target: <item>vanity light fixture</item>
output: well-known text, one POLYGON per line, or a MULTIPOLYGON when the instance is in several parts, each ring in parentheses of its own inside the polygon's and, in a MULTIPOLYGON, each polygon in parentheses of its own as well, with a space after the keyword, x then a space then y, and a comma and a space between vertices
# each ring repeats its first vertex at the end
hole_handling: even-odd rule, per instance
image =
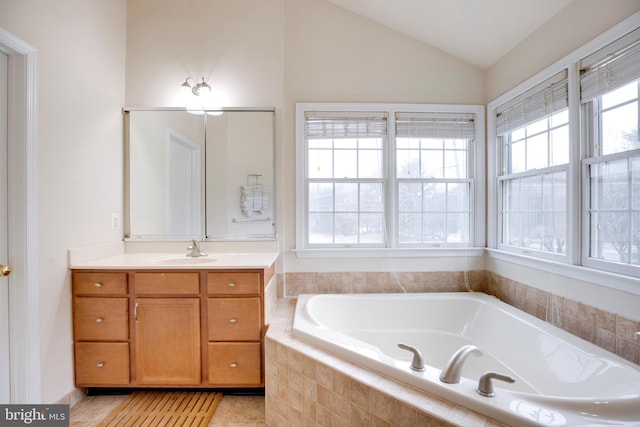
POLYGON ((205 82, 204 76, 202 78, 202 82, 198 83, 191 77, 187 77, 183 83, 182 83, 181 87, 185 90, 191 89, 192 94, 196 96, 200 96, 201 94, 205 95, 211 93, 211 86, 205 82))

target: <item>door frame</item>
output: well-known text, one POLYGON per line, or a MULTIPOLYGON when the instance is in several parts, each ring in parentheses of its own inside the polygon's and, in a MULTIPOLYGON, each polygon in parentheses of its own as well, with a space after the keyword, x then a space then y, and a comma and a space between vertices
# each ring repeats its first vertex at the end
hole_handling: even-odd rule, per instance
POLYGON ((13 270, 9 278, 9 299, 10 395, 11 403, 41 403, 41 367, 39 313, 39 298, 37 226, 37 67, 37 49, 0 27, 0 48, 8 57, 8 201, 8 243, 9 263, 13 270))

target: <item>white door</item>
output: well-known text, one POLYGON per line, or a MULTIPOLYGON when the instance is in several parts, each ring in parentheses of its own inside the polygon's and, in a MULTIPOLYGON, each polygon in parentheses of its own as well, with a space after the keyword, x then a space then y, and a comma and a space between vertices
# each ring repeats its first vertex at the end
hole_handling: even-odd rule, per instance
POLYGON ((167 185, 168 192, 167 196, 168 204, 168 234, 175 236, 190 236, 195 237, 201 235, 201 211, 200 160, 200 146, 174 132, 170 132, 168 141, 167 156, 167 176, 168 180, 167 185))
MULTIPOLYGON (((7 71, 8 57, 0 51, 0 264, 0 269, 8 264, 7 213, 7 192, 8 188, 7 183, 7 101, 7 71)), ((7 404, 11 402, 10 396, 9 343, 9 327, 8 294, 9 276, 2 276, 0 271, 0 404, 7 404)))

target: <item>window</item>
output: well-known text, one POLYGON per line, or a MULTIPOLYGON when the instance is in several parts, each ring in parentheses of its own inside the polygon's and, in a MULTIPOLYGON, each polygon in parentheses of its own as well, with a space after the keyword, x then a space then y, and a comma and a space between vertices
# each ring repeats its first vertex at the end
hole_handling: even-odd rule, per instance
POLYGON ((636 30, 581 61, 581 88, 582 116, 585 123, 585 136, 588 143, 587 156, 583 163, 585 209, 587 216, 583 229, 583 264, 615 272, 636 275, 640 274, 640 143, 638 135, 639 124, 640 74, 640 30, 636 30))
POLYGON ((476 195, 480 191, 475 177, 477 165, 484 161, 477 148, 483 126, 476 124, 484 119, 482 106, 440 106, 361 104, 297 104, 297 138, 298 156, 297 169, 298 249, 421 248, 467 246, 476 244, 476 195))
POLYGON ((569 168, 569 129, 567 72, 563 71, 522 94, 497 108, 497 132, 501 153, 501 173, 498 177, 499 193, 499 245, 502 249, 541 256, 565 256, 567 247, 567 183, 569 168))

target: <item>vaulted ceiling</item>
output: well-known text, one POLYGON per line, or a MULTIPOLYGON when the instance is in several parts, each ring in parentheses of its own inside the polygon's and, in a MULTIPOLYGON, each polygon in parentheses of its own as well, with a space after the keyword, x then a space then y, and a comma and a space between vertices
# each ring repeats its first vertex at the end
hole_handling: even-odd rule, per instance
POLYGON ((412 37, 484 69, 488 68, 569 4, 573 0, 328 0, 334 4, 412 37))

